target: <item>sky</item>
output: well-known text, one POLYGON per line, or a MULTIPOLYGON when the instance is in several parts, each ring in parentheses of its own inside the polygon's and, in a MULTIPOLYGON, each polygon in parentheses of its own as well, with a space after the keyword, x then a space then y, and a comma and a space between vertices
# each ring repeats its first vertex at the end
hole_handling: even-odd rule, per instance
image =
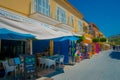
POLYGON ((85 20, 88 20, 86 21, 91 22, 97 25, 97 26, 103 34, 107 37, 118 34, 120 34, 120 0, 68 0, 73 6, 83 14, 85 20))

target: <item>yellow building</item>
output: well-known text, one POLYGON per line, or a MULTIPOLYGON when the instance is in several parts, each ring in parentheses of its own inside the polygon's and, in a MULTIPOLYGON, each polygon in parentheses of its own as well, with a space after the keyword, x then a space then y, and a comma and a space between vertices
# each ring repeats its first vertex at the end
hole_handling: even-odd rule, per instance
POLYGON ((90 26, 88 25, 90 24, 85 21, 83 21, 83 26, 84 34, 85 40, 84 38, 83 44, 85 44, 87 48, 87 53, 85 54, 88 54, 89 59, 92 55, 92 35, 88 32, 90 32, 90 27, 89 29, 90 26))
POLYGON ((21 14, 25 16, 30 17, 49 24, 52 25, 66 29, 71 30, 69 31, 79 32, 77 33, 81 32, 82 34, 82 22, 81 20, 83 19, 83 15, 78 11, 66 0, 22 0, 18 1, 14 0, 8 1, 10 0, 0 0, 0 6, 7 9, 17 13, 21 14))
MULTIPOLYGON (((73 34, 78 36, 82 36, 84 33, 83 27, 84 23, 83 17, 85 17, 76 9, 66 0, 18 0, 20 1, 14 0, 0 0, 0 7, 7 10, 23 16, 31 18, 47 24, 50 25, 61 28, 62 29, 72 32, 74 32, 73 34)), ((53 43, 54 45, 53 41, 50 41, 50 51, 52 56, 53 52, 53 47, 54 49, 53 43)))
MULTIPOLYGON (((99 39, 104 37, 103 33, 99 30, 98 26, 93 23, 88 24, 90 25, 91 29, 90 34, 92 35, 93 39, 99 39)), ((93 42, 93 53, 92 51, 93 54, 98 53, 99 53, 100 50, 102 50, 104 43, 99 41, 97 42, 93 42)))

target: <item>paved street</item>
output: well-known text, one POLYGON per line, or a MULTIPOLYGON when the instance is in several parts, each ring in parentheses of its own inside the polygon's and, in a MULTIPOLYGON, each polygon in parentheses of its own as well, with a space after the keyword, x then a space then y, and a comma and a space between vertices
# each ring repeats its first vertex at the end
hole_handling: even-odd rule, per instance
POLYGON ((69 68, 71 69, 65 69, 64 73, 57 75, 53 77, 54 79, 55 80, 120 80, 120 53, 118 52, 113 52, 109 50, 110 51, 105 51, 98 55, 94 55, 91 59, 87 59, 82 61, 71 67, 69 68))

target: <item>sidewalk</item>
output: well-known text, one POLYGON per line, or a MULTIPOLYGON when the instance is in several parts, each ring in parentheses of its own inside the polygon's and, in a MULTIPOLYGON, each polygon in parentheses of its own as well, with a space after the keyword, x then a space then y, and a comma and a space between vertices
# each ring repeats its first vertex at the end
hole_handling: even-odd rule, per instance
MULTIPOLYGON (((48 76, 44 76, 38 79, 35 80, 54 80, 54 79, 50 77, 52 77, 59 74, 64 73, 64 71, 68 71, 72 69, 73 67, 78 65, 80 62, 79 62, 74 65, 64 65, 64 68, 60 70, 56 70, 56 71, 52 73, 47 75, 48 76)), ((100 53, 93 56, 94 57, 95 57, 100 54, 103 53, 105 53, 113 50, 106 50, 104 51, 100 51, 100 53)), ((87 59, 86 60, 87 62, 87 59)), ((84 61, 84 60, 83 59, 83 61, 84 61)))
POLYGON ((74 65, 64 65, 64 68, 61 68, 57 70, 52 73, 49 74, 35 80, 55 80, 52 78, 50 78, 56 75, 64 73, 65 70, 71 70, 71 67, 72 69, 74 65))

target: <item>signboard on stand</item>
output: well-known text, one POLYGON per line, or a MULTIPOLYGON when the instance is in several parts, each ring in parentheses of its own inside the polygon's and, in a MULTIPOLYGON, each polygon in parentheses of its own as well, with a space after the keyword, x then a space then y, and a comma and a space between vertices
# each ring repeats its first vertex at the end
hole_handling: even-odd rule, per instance
POLYGON ((32 78, 35 77, 36 73, 36 60, 34 55, 26 55, 28 56, 24 56, 24 66, 25 76, 25 80, 28 78, 32 78))

